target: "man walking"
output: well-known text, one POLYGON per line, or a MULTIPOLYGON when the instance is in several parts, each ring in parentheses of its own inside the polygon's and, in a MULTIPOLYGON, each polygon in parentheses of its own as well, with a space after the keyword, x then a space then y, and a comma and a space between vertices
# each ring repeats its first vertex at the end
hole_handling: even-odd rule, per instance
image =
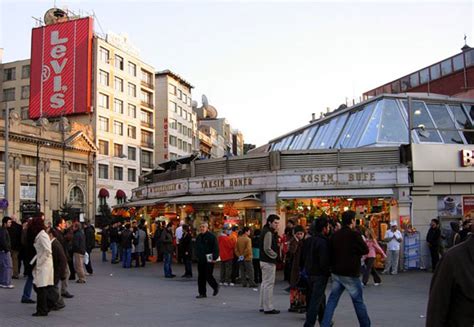
POLYGON ((12 271, 13 267, 12 265, 11 250, 11 246, 10 237, 7 229, 11 226, 12 221, 10 217, 4 217, 2 220, 2 224, 0 228, 0 288, 6 288, 11 289, 15 287, 11 284, 12 278, 12 271))
POLYGON ((196 298, 207 298, 207 292, 206 281, 213 289, 213 296, 217 295, 219 291, 219 286, 213 276, 214 263, 219 258, 219 249, 216 237, 208 229, 208 223, 204 222, 200 224, 200 233, 196 239, 196 254, 198 261, 198 288, 199 294, 196 298))
POLYGON ((329 233, 329 223, 326 217, 320 217, 313 222, 312 226, 312 236, 304 241, 302 257, 302 264, 309 278, 307 297, 308 303, 304 327, 311 327, 315 326, 317 315, 320 325, 323 318, 326 305, 326 300, 325 291, 330 273, 330 262, 329 241, 327 237, 329 233))
POLYGON ((84 256, 86 252, 86 248, 85 237, 83 232, 81 228, 81 224, 78 222, 73 222, 73 229, 74 235, 73 233, 72 250, 73 254, 74 268, 78 276, 77 283, 82 283, 80 284, 86 283, 85 277, 84 264, 84 256))
POLYGON ((274 309, 273 304, 273 291, 275 280, 276 266, 276 262, 278 255, 278 237, 277 233, 280 217, 275 214, 270 214, 267 218, 266 224, 262 230, 260 244, 260 264, 262 271, 262 281, 260 289, 260 302, 259 300, 260 311, 266 314, 280 314, 279 310, 274 309))
POLYGON ((65 239, 64 234, 67 226, 64 218, 61 217, 55 221, 54 228, 52 231, 52 233, 57 241, 60 243, 63 248, 64 253, 66 258, 65 278, 60 278, 61 288, 61 297, 67 298, 71 298, 74 296, 68 292, 68 280, 70 276, 70 272, 68 262, 71 260, 65 239))
POLYGON ((402 238, 401 232, 397 230, 397 224, 394 220, 390 223, 391 229, 386 231, 384 238, 385 241, 388 242, 387 247, 387 259, 385 263, 385 268, 382 274, 388 274, 390 273, 396 275, 398 272, 399 255, 400 249, 400 245, 402 238))
POLYGON ((324 314, 323 320, 321 324, 322 327, 330 327, 334 312, 337 306, 340 297, 345 289, 349 292, 359 323, 361 327, 369 327, 371 324, 363 298, 363 291, 361 282, 359 278, 360 276, 361 257, 370 251, 359 233, 353 230, 355 223, 355 211, 347 211, 342 214, 342 228, 334 234, 330 241, 330 246, 332 262, 331 266, 332 270, 332 288, 324 314))
POLYGON ((240 267, 240 274, 243 288, 248 286, 252 288, 257 287, 257 286, 254 280, 254 272, 252 262, 252 248, 250 236, 250 228, 244 227, 242 231, 242 235, 238 237, 235 249, 235 255, 237 256, 240 267))
POLYGON ((427 241, 430 252, 432 265, 432 271, 434 272, 436 267, 439 260, 439 250, 441 235, 441 231, 439 227, 439 220, 437 219, 432 219, 431 221, 430 228, 427 234, 426 241, 427 241))

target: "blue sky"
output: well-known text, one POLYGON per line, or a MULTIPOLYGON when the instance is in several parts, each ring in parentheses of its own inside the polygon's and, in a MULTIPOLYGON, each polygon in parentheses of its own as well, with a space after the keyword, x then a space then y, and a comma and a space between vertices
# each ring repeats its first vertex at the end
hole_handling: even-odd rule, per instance
MULTIPOLYGON (((156 70, 170 69, 179 74, 194 85, 193 98, 200 103, 202 93, 206 94, 210 103, 216 107, 220 117, 226 117, 233 127, 242 131, 246 142, 261 145, 276 137, 307 123, 313 112, 318 115, 328 107, 334 109, 347 99, 359 98, 363 92, 457 53, 464 44, 463 37, 467 33, 467 43, 474 47, 474 7, 472 1, 429 2, 425 1, 366 2, 356 1, 331 2, 237 1, 204 2, 190 1, 57 1, 55 5, 85 14, 94 12, 98 19, 97 32, 127 33, 132 43, 140 49, 143 60, 154 66, 156 70)), ((42 17, 45 11, 54 5, 55 1, 18 1, 0 0, 0 47, 4 48, 4 61, 24 59, 30 56, 31 28, 35 26, 33 17, 42 17)))

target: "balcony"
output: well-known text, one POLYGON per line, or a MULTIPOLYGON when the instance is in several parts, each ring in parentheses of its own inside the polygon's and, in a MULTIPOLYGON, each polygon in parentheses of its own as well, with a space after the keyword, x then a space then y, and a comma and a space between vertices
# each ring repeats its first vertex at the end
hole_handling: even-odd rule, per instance
POLYGON ((155 148, 154 147, 154 143, 151 141, 146 141, 142 140, 141 142, 141 146, 144 147, 151 149, 155 148))
POLYGON ((154 105, 145 101, 141 101, 141 106, 146 108, 153 109, 154 109, 154 105))
POLYGON ((154 126, 153 122, 149 121, 141 121, 141 126, 144 127, 152 129, 154 128, 154 126))
POLYGON ((142 79, 141 84, 141 86, 145 87, 151 90, 154 90, 154 85, 151 83, 146 82, 148 81, 143 81, 142 79))

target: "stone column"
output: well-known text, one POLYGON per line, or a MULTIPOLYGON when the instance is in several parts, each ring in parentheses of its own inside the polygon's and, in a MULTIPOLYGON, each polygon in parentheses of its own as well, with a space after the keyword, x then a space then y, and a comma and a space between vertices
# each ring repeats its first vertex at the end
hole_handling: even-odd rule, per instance
POLYGON ((280 220, 278 233, 279 235, 283 234, 285 227, 286 223, 286 219, 285 215, 278 212, 278 205, 277 198, 278 192, 274 191, 268 191, 263 193, 262 198, 263 201, 262 206, 262 226, 266 224, 266 218, 271 214, 275 214, 280 216, 280 220))

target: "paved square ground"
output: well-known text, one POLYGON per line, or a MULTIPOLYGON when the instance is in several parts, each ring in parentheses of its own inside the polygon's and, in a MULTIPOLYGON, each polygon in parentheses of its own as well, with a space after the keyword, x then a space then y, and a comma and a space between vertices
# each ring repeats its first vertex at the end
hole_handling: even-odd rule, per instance
MULTIPOLYGON (((220 293, 215 297, 211 296, 212 290, 208 290, 208 299, 194 299, 197 294, 196 267, 193 265, 195 276, 191 279, 164 279, 162 264, 150 264, 144 268, 123 269, 118 265, 99 262, 99 251, 94 250, 93 257, 94 275, 88 277, 87 284, 70 283, 70 292, 76 296, 72 299, 66 299, 66 308, 60 311, 50 313, 48 317, 31 317, 36 306, 19 303, 25 279, 13 280, 16 288, 12 290, 0 289, 0 327, 39 326, 170 326, 176 327, 187 326, 273 326, 303 326, 304 314, 288 313, 289 295, 282 290, 286 287, 279 272, 274 297, 275 307, 283 312, 278 315, 265 315, 258 312, 258 292, 249 288, 235 287, 222 287, 220 293)), ((396 276, 382 276, 383 283, 377 287, 372 284, 364 290, 364 296, 373 325, 386 327, 403 326, 424 326, 427 300, 431 273, 415 271, 400 274, 396 276)), ((357 319, 348 294, 344 294, 335 313, 335 326, 358 326, 357 319)), ((173 272, 180 277, 184 270, 184 266, 173 264, 173 272)), ((213 275, 219 276, 218 268, 213 275)))

